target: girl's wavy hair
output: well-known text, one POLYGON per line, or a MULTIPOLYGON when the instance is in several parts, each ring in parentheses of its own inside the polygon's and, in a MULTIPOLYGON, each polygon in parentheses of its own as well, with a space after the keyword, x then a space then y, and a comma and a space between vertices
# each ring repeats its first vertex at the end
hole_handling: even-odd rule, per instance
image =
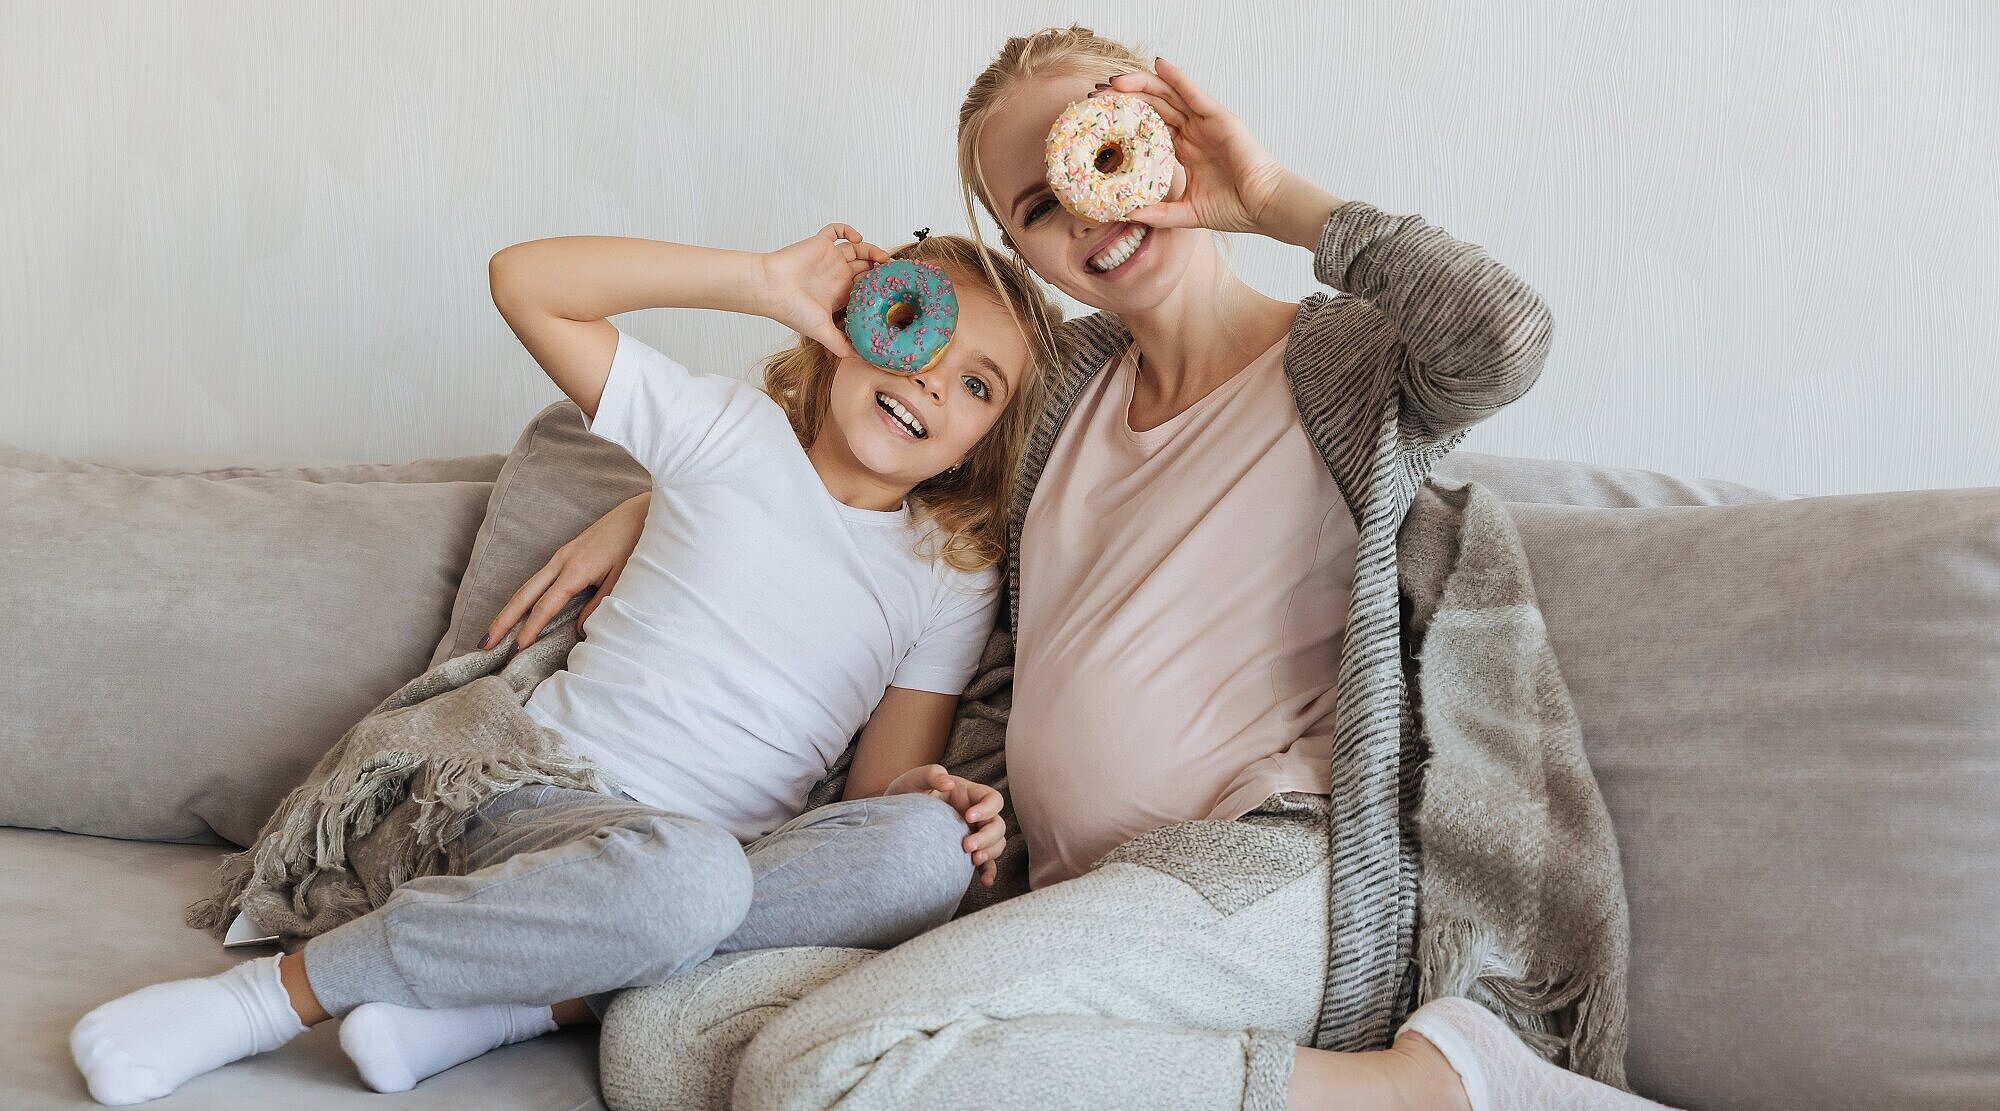
MULTIPOLYGON (((916 485, 910 495, 916 512, 935 527, 925 530, 917 551, 926 558, 941 559, 956 570, 973 573, 1003 563, 1007 552, 1007 521, 1016 470, 1033 421, 1043 407, 1044 371, 1054 347, 1053 331, 1062 313, 1023 263, 998 254, 976 240, 959 235, 932 235, 891 251, 891 257, 933 263, 946 271, 964 298, 972 285, 1005 309, 1025 339, 1030 360, 999 418, 957 471, 936 475, 916 485)), ((830 406, 830 391, 839 360, 819 342, 801 335, 797 344, 770 357, 764 365, 764 391, 782 407, 801 445, 809 448, 820 434, 830 406)))
POLYGON ((1017 83, 1034 77, 1082 75, 1108 80, 1120 74, 1151 70, 1151 64, 1135 50, 1076 24, 1065 28, 1049 27, 1028 35, 1008 38, 997 57, 971 83, 960 109, 957 140, 959 176, 968 224, 979 238, 974 201, 1003 229, 1003 245, 1012 247, 986 186, 978 149, 985 124, 1017 83))

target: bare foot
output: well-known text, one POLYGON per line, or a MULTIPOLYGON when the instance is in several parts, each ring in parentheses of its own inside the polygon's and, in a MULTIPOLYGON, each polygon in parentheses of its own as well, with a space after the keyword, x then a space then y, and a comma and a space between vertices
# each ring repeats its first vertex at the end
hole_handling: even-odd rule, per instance
POLYGON ((1461 1078, 1443 1053, 1414 1030, 1401 1033, 1387 1052, 1404 1072, 1406 1086, 1402 1090, 1410 1092, 1417 1098, 1407 1106, 1434 1111, 1473 1111, 1461 1078))

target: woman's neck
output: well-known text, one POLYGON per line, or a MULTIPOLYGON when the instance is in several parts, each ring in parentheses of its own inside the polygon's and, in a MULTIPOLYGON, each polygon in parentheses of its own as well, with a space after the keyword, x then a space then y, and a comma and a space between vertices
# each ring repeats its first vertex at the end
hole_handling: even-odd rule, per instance
POLYGON ((1196 254, 1175 292, 1153 309, 1119 318, 1133 336, 1140 367, 1134 406, 1172 415, 1186 408, 1231 377, 1289 332, 1298 304, 1271 298, 1251 287, 1227 267, 1213 246, 1196 254))

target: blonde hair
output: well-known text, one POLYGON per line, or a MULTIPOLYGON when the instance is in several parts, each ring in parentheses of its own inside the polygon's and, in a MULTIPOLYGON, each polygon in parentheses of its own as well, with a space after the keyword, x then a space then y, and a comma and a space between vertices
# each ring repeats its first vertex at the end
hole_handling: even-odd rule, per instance
MULTIPOLYGON (((956 470, 929 477, 912 489, 910 497, 921 517, 932 524, 920 542, 919 555, 941 560, 961 572, 975 572, 1003 563, 1007 552, 1006 526, 1014 475, 1034 419, 1043 407, 1043 372, 1054 348, 1053 331, 1062 313, 1024 264, 997 254, 980 242, 958 235, 932 235, 891 252, 892 257, 927 262, 944 268, 958 285, 969 281, 1005 309, 1022 333, 1030 359, 998 419, 956 470)), ((802 336, 797 344, 772 356, 764 366, 764 390, 782 407, 801 445, 810 449, 824 426, 838 359, 819 342, 802 336)))
POLYGON ((978 152, 981 134, 992 113, 1003 104, 1009 91, 1020 81, 1042 76, 1090 76, 1107 80, 1121 74, 1151 70, 1151 64, 1132 48, 1100 36, 1090 29, 1075 24, 1065 28, 1046 28, 1029 35, 1008 38, 998 55, 971 84, 959 111, 958 138, 958 167, 966 215, 975 237, 979 237, 974 198, 1002 230, 1004 244, 1012 248, 992 199, 988 194, 978 152))

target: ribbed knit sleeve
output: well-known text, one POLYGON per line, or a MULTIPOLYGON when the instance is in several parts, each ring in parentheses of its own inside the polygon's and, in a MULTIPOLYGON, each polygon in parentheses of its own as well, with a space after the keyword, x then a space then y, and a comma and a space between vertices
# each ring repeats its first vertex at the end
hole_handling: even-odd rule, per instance
POLYGON ((1367 301, 1382 317, 1407 356, 1400 370, 1404 422, 1442 437, 1484 419, 1524 395, 1538 377, 1551 344, 1552 314, 1532 287, 1476 245, 1459 240, 1417 215, 1391 215, 1361 200, 1343 203, 1329 217, 1314 257, 1314 274, 1320 282, 1367 301))

